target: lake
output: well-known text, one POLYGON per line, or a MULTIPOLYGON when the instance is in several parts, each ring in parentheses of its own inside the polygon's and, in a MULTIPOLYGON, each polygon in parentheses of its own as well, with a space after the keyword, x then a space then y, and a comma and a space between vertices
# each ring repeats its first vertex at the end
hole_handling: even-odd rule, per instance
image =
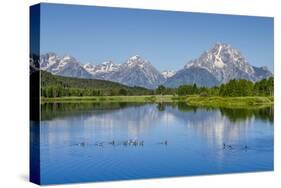
MULTIPOLYGON (((198 108, 189 106, 185 103, 162 103, 158 104, 148 103, 50 103, 41 105, 42 119, 40 126, 40 171, 42 184, 52 184, 98 181, 169 177, 245 172, 266 171, 273 171, 273 135, 274 131, 273 118, 273 107, 250 109, 198 108)), ((31 128, 31 135, 34 130, 38 130, 39 125, 33 124, 31 128)), ((36 143, 36 138, 31 145, 36 143)))

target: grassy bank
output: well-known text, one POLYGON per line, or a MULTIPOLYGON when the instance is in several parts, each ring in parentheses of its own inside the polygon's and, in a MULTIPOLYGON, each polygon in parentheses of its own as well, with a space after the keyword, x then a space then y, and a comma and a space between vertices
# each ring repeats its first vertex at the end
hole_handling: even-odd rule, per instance
POLYGON ((262 97, 258 96, 240 97, 220 97, 216 96, 210 97, 191 96, 187 98, 188 104, 192 106, 214 107, 236 108, 241 108, 239 107, 248 108, 254 107, 252 108, 267 106, 273 105, 274 99, 273 97, 262 97))
POLYGON ((42 97, 42 101, 43 103, 54 102, 157 102, 155 103, 162 102, 173 102, 173 96, 171 95, 162 95, 164 96, 158 95, 145 95, 143 96, 92 96, 86 97, 88 96, 78 97, 64 97, 50 98, 46 98, 42 97))
POLYGON ((273 97, 250 96, 248 97, 228 97, 210 96, 206 97, 195 95, 188 96, 158 95, 147 95, 143 96, 102 96, 80 97, 69 97, 47 98, 42 98, 41 103, 47 103, 58 102, 60 103, 65 102, 69 103, 74 102, 72 103, 83 102, 151 102, 155 103, 166 102, 185 102, 190 105, 193 106, 216 107, 227 107, 231 108, 240 107, 249 107, 266 106, 273 105, 274 99, 273 97))

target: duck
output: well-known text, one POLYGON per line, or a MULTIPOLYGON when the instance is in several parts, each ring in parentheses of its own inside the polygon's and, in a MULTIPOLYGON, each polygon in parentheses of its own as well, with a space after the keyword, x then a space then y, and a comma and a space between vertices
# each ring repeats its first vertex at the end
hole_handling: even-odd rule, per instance
POLYGON ((87 144, 85 142, 81 142, 81 143, 76 144, 79 146, 85 147, 84 146, 87 144))
POLYGON ((135 142, 134 140, 132 144, 135 146, 139 145, 138 144, 138 141, 135 140, 135 142))
POLYGON ((130 139, 126 141, 128 145, 132 145, 133 144, 133 140, 131 139, 130 139))
POLYGON ((229 149, 229 150, 233 149, 232 145, 228 145, 224 143, 223 144, 223 149, 229 149))
POLYGON ((109 144, 114 145, 115 145, 115 140, 111 140, 113 141, 109 142, 109 144))
POLYGON ((230 145, 226 146, 229 148, 227 149, 232 149, 234 148, 230 145))
POLYGON ((168 143, 166 139, 165 141, 161 141, 160 144, 167 145, 168 143))
POLYGON ((103 142, 98 142, 94 145, 99 146, 103 146, 103 142))
POLYGON ((138 143, 142 146, 143 146, 143 142, 145 142, 143 140, 138 143))
POLYGON ((130 144, 131 143, 127 140, 123 142, 123 145, 126 146, 130 144))

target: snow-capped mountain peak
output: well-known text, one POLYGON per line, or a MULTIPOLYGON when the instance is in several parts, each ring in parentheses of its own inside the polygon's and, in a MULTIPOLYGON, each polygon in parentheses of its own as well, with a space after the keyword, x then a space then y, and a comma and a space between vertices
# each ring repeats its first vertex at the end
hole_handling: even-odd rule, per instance
POLYGON ((119 64, 115 64, 110 60, 109 60, 97 65, 87 64, 86 63, 83 67, 91 74, 96 78, 103 79, 107 76, 105 74, 117 71, 119 70, 120 66, 119 64))
POLYGON ((47 69, 54 64, 56 64, 59 60, 59 58, 55 53, 51 52, 49 53, 44 54, 46 55, 41 55, 39 61, 40 67, 42 70, 46 70, 47 69))
POLYGON ((95 71, 100 72, 109 72, 116 71, 118 70, 120 66, 119 64, 115 64, 110 60, 103 62, 102 65, 98 71, 98 69, 95 71))
POLYGON ((136 55, 129 58, 128 58, 126 62, 120 65, 120 69, 119 70, 116 74, 112 74, 110 78, 112 80, 131 86, 139 86, 149 88, 156 88, 157 86, 165 81, 164 77, 161 74, 156 68, 152 66, 149 61, 145 59, 138 55, 136 55))
POLYGON ((86 63, 88 64, 84 64, 83 67, 84 69, 90 73, 94 72, 95 70, 95 66, 90 63, 86 63))
POLYGON ((94 64, 93 66, 91 63, 87 63, 82 66, 85 68, 94 68, 94 64))
POLYGON ((129 58, 129 59, 133 61, 141 58, 141 56, 139 55, 135 55, 129 58))
POLYGON ((145 68, 143 67, 147 64, 150 64, 149 61, 143 58, 139 55, 135 55, 135 56, 130 57, 125 64, 129 67, 138 66, 142 68, 145 68))
POLYGON ((176 73, 176 71, 170 70, 166 70, 161 73, 165 79, 169 78, 175 75, 176 73))
POLYGON ((90 78, 91 76, 74 57, 68 55, 61 57, 58 56, 54 53, 48 53, 44 55, 41 55, 40 58, 39 62, 40 66, 40 69, 50 72, 53 74, 65 76, 74 77, 90 78))
POLYGON ((205 69, 213 75, 214 75, 219 82, 225 83, 229 81, 230 79, 241 78, 247 79, 255 81, 254 75, 255 73, 254 69, 246 60, 240 51, 228 44, 224 43, 216 43, 213 47, 205 52, 197 59, 191 61, 185 65, 185 69, 192 68, 201 68, 205 69))
POLYGON ((77 60, 73 57, 69 55, 64 55, 66 56, 63 56, 62 60, 67 61, 71 61, 71 60, 75 61, 77 60))

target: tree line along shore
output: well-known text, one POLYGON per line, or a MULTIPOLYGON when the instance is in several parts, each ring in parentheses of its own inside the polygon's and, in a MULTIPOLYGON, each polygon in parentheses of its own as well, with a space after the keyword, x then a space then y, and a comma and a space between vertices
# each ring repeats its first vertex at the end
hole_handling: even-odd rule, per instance
POLYGON ((273 77, 261 80, 254 83, 250 81, 242 79, 240 80, 230 80, 228 83, 217 86, 209 87, 200 87, 195 84, 189 85, 182 85, 177 88, 167 88, 162 85, 153 90, 140 87, 132 87, 113 82, 101 80, 85 79, 58 76, 42 71, 41 72, 41 102, 121 102, 187 102, 191 105, 204 106, 239 106, 262 105, 273 105, 274 85, 274 81, 273 77))
POLYGON ((102 96, 68 97, 61 97, 49 98, 41 97, 41 103, 84 103, 91 102, 98 103, 102 102, 113 103, 118 102, 122 102, 153 103, 163 103, 180 102, 184 102, 192 106, 213 107, 220 107, 243 108, 251 108, 272 106, 274 102, 274 96, 259 96, 237 97, 230 97, 210 96, 206 96, 192 95, 184 96, 162 95, 145 95, 141 96, 102 96))

